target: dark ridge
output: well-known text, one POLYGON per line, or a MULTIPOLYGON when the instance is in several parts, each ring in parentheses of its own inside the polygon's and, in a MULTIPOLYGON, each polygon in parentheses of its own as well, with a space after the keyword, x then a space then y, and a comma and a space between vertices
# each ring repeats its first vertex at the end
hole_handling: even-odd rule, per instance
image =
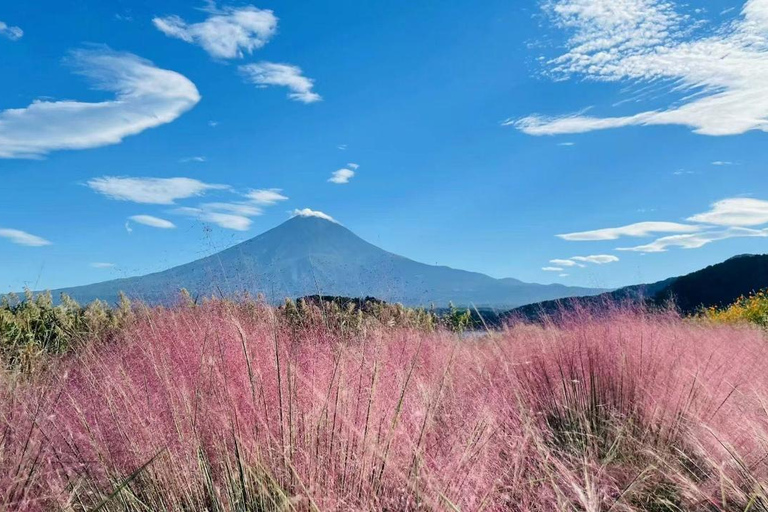
POLYGON ((614 291, 592 296, 567 298, 561 300, 545 301, 527 305, 513 309, 506 315, 534 320, 553 316, 559 312, 570 311, 580 308, 594 311, 622 303, 633 303, 654 306, 663 306, 672 301, 682 314, 690 315, 703 308, 728 306, 740 297, 768 287, 768 255, 739 255, 722 262, 683 276, 670 278, 654 283, 629 286, 614 291))

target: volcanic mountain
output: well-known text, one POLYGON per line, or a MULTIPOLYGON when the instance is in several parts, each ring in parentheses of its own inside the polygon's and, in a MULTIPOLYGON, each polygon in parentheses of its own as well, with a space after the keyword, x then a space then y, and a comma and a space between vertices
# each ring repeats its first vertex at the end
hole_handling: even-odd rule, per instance
POLYGON ((506 308, 546 300, 601 293, 605 290, 527 283, 512 278, 498 279, 479 273, 423 264, 381 249, 365 241, 338 223, 321 218, 297 216, 258 236, 213 255, 157 273, 53 291, 55 297, 64 292, 82 303, 98 299, 114 303, 121 291, 132 297, 151 303, 169 303, 176 299, 179 290, 185 287, 194 297, 228 295, 247 292, 253 295, 260 293, 275 304, 286 298, 317 294, 345 296, 372 296, 383 300, 411 305, 444 306, 448 303, 506 308))

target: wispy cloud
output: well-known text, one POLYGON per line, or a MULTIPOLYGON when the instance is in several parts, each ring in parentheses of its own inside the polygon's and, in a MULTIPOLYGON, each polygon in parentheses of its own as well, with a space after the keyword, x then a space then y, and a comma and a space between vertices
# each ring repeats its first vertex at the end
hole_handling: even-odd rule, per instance
POLYGON ((730 228, 704 232, 695 234, 677 235, 660 238, 648 244, 637 246, 616 248, 620 251, 629 251, 645 253, 653 253, 666 252, 669 247, 679 247, 685 249, 693 249, 702 247, 713 242, 732 238, 751 237, 768 237, 768 228, 762 230, 737 227, 730 227, 730 228))
POLYGON ((553 259, 548 262, 559 267, 581 267, 585 266, 570 259, 553 259))
POLYGON ((149 215, 140 215, 135 215, 128 218, 137 223, 156 228, 165 229, 172 229, 176 227, 173 223, 167 220, 153 216, 149 215))
POLYGON ((350 179, 355 176, 355 171, 350 169, 344 168, 333 172, 331 176, 328 180, 329 182, 337 184, 345 184, 349 183, 350 179))
POLYGON ((566 53, 547 62, 551 74, 559 79, 582 77, 592 81, 666 84, 673 93, 687 95, 678 101, 670 100, 666 107, 619 117, 595 117, 579 114, 552 117, 536 115, 505 122, 531 135, 547 135, 577 133, 628 126, 681 125, 689 127, 697 133, 714 136, 739 134, 752 130, 768 131, 768 2, 764 0, 747 0, 738 18, 724 21, 718 28, 677 12, 670 0, 548 0, 542 5, 557 27, 570 33, 566 53))
POLYGON ((273 188, 269 189, 264 189, 252 190, 247 193, 246 197, 255 203, 262 205, 273 205, 279 202, 287 200, 289 198, 282 194, 282 190, 277 188, 273 188))
POLYGON ((227 7, 213 10, 205 21, 197 23, 188 23, 180 17, 175 15, 153 18, 154 25, 167 36, 200 46, 213 57, 223 59, 241 58, 264 46, 276 32, 278 20, 272 11, 259 9, 253 6, 246 6, 241 8, 227 7))
POLYGON ((68 60, 78 72, 91 80, 97 89, 115 93, 115 99, 93 103, 66 100, 58 101, 36 101, 24 108, 16 108, 0 112, 0 158, 39 158, 54 150, 92 148, 120 143, 126 137, 171 122, 198 103, 200 96, 194 84, 179 73, 159 68, 148 61, 129 53, 120 53, 104 48, 92 48, 72 52, 68 60))
POLYGON ((729 166, 734 165, 734 163, 730 161, 714 161, 710 163, 715 166, 729 166))
POLYGON ((108 269, 116 267, 117 266, 113 263, 105 262, 94 262, 89 264, 92 268, 103 269, 108 269))
POLYGON ((559 238, 570 241, 589 241, 614 240, 624 236, 633 237, 642 237, 662 233, 693 233, 701 230, 701 226, 696 226, 671 222, 640 222, 634 224, 613 228, 608 228, 557 235, 559 238))
POLYGON ((51 242, 43 238, 21 230, 4 228, 0 228, 0 237, 8 239, 15 244, 27 246, 36 247, 51 245, 51 242))
POLYGON ((181 159, 180 162, 183 163, 195 162, 202 163, 206 161, 206 157, 202 156, 194 156, 190 157, 186 157, 181 159))
POLYGON ((750 198, 729 198, 714 203, 709 211, 689 217, 688 221, 727 226, 755 226, 764 224, 768 224, 768 201, 761 200, 750 198))
POLYGON ((360 167, 359 164, 355 163, 348 163, 347 166, 347 168, 354 170, 356 170, 360 167))
POLYGON ((214 205, 208 204, 196 208, 190 207, 184 207, 173 210, 172 213, 194 217, 201 221, 217 225, 222 228, 240 231, 247 231, 252 226, 252 221, 249 215, 245 215, 243 211, 235 213, 225 210, 214 205))
POLYGON ((4 37, 12 41, 16 41, 22 38, 23 34, 23 30, 17 26, 10 26, 0 20, 0 36, 4 37))
POLYGON ((246 231, 252 227, 252 218, 263 214, 265 208, 289 199, 277 188, 271 189, 263 189, 251 190, 243 194, 235 192, 242 200, 223 202, 211 202, 199 204, 195 207, 182 207, 171 210, 172 214, 181 215, 195 218, 203 222, 214 224, 225 229, 240 231, 246 231))
MULTIPOLYGON (((611 228, 556 236, 568 240, 589 241, 614 240, 622 236, 643 237, 659 234, 674 233, 657 239, 652 242, 636 246, 616 248, 617 250, 647 253, 665 252, 672 247, 688 249, 700 248, 713 242, 734 238, 757 237, 768 237, 768 228, 756 229, 754 227, 768 224, 768 201, 751 198, 738 197, 723 199, 712 204, 709 211, 688 217, 686 221, 697 224, 684 224, 661 222, 642 222, 619 228, 611 228)), ((583 257, 574 257, 570 259, 578 262, 607 263, 619 260, 613 255, 594 255, 583 257)))
POLYGON ((301 69, 297 66, 288 64, 268 62, 264 61, 259 63, 243 65, 238 68, 246 81, 260 87, 277 86, 286 87, 291 91, 287 96, 293 100, 308 104, 321 101, 322 97, 313 91, 314 81, 304 76, 301 69))
POLYGON ((596 255, 582 256, 576 256, 565 259, 553 259, 548 262, 556 266, 551 266, 543 267, 542 270, 555 272, 556 271, 563 271, 564 268, 583 268, 587 266, 586 264, 594 264, 601 265, 619 261, 619 258, 613 255, 601 254, 596 255))
POLYGON ((308 208, 302 209, 295 209, 291 214, 292 217, 314 217, 319 218, 333 222, 339 224, 334 218, 327 214, 320 211, 313 210, 308 208))
POLYGON ((601 255, 579 256, 575 256, 571 258, 574 261, 580 262, 591 263, 600 265, 609 263, 618 262, 619 258, 613 255, 599 254, 601 255))
POLYGON ((208 184, 195 179, 182 177, 172 178, 137 178, 105 176, 88 180, 87 185, 91 189, 112 199, 147 204, 162 204, 166 205, 173 204, 176 200, 200 196, 211 190, 229 189, 227 185, 208 184))

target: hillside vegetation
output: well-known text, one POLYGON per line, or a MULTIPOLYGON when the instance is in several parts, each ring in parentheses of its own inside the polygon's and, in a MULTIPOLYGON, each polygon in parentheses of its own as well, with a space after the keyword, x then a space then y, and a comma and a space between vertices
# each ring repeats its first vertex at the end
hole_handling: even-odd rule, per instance
POLYGON ((768 289, 749 295, 741 297, 735 302, 729 306, 724 308, 711 307, 704 310, 705 316, 711 320, 718 322, 729 323, 735 323, 750 322, 764 327, 768 327, 768 289))
POLYGON ((0 510, 220 511, 350 510, 720 511, 767 510, 768 382, 766 332, 749 325, 686 320, 673 313, 620 308, 598 318, 580 312, 555 324, 516 325, 480 336, 462 337, 424 311, 370 303, 376 312, 361 314, 362 308, 304 301, 275 308, 255 300, 196 302, 184 296, 174 308, 156 308, 134 305, 100 315, 79 306, 53 312, 49 304, 4 305, 5 326, 17 324, 9 315, 30 319, 24 333, 47 340, 50 351, 31 372, 7 371, 0 376, 0 510), (35 317, 55 318, 55 328, 41 330, 35 317))

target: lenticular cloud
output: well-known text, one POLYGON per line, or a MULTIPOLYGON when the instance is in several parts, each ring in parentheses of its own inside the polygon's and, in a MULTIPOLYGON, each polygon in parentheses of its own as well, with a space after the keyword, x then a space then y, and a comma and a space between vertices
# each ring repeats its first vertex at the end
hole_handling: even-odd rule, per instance
POLYGON ((691 127, 696 133, 715 136, 740 134, 752 130, 768 131, 768 0, 748 0, 737 18, 714 28, 677 12, 671 2, 660 0, 556 0, 545 3, 545 10, 552 15, 555 25, 570 33, 565 54, 549 61, 549 69, 554 75, 566 79, 576 76, 604 82, 666 83, 686 97, 662 109, 614 117, 595 117, 580 114, 550 117, 537 115, 503 122, 531 135, 551 135, 582 132, 637 125, 681 125, 691 127))
POLYGON ((79 73, 91 80, 98 89, 115 93, 115 99, 92 103, 66 100, 58 101, 35 101, 26 108, 10 109, 0 112, 0 158, 39 158, 54 150, 91 148, 120 143, 126 137, 173 121, 196 104, 201 98, 193 82, 179 73, 159 68, 149 61, 132 54, 117 52, 104 48, 73 51, 68 59, 79 73))

